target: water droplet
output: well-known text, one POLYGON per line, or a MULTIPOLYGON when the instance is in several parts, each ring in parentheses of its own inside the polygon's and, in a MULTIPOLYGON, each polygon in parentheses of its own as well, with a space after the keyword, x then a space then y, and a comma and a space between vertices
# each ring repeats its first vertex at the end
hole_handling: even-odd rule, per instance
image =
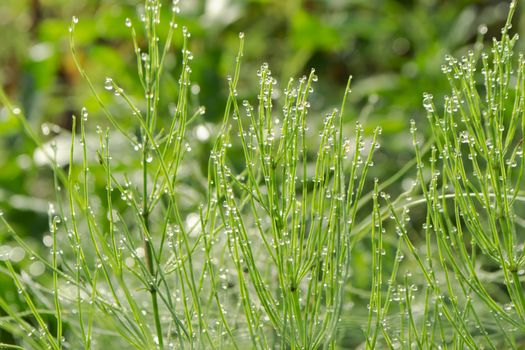
POLYGON ((131 22, 130 18, 126 18, 125 23, 126 27, 130 28, 132 26, 132 22, 131 22))
POLYGON ((426 112, 430 113, 434 112, 433 101, 433 97, 431 94, 425 93, 423 95, 423 107, 428 111, 426 112))
POLYGON ((88 112, 86 108, 84 106, 81 110, 81 114, 82 120, 86 122, 88 119, 88 112))
POLYGON ((46 136, 50 134, 50 128, 48 124, 46 123, 45 123, 41 125, 41 128, 42 134, 46 136))
POLYGON ((112 78, 108 77, 106 77, 104 85, 105 89, 109 91, 113 90, 113 82, 112 78))
POLYGON ((482 35, 484 35, 488 32, 488 28, 485 24, 481 24, 478 28, 478 33, 482 35))

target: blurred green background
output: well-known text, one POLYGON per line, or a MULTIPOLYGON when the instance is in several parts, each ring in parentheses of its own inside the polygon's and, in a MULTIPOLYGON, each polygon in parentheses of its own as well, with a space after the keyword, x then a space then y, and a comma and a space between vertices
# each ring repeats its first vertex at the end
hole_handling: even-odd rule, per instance
MULTIPOLYGON (((421 103, 423 91, 433 92, 438 104, 441 96, 447 93, 447 83, 440 69, 445 53, 461 56, 474 47, 486 25, 485 40, 497 35, 507 15, 508 2, 484 0, 227 0, 182 0, 178 26, 187 26, 192 34, 190 46, 193 53, 192 74, 193 81, 191 102, 194 108, 205 106, 207 112, 197 123, 213 133, 213 125, 221 120, 227 93, 226 76, 233 71, 239 32, 245 32, 246 44, 239 89, 240 98, 253 98, 257 88, 256 70, 267 61, 283 90, 289 77, 305 75, 314 67, 319 78, 312 101, 312 122, 339 103, 348 75, 354 77, 347 119, 349 133, 358 118, 369 132, 379 123, 383 129, 380 152, 376 156, 374 171, 371 175, 386 179, 413 157, 408 129, 409 119, 418 121, 419 130, 425 135, 425 116, 421 103)), ((23 109, 30 124, 46 140, 54 139, 58 142, 71 131, 71 116, 85 106, 90 112, 91 133, 97 124, 108 124, 84 81, 76 70, 70 53, 68 28, 73 14, 79 18, 75 36, 80 58, 83 65, 110 108, 124 119, 130 112, 110 94, 104 94, 104 78, 109 75, 133 95, 139 94, 136 66, 129 30, 124 23, 128 17, 139 27, 138 17, 142 0, 1 0, 0 5, 0 81, 7 94, 23 109)), ((39 248, 48 228, 47 216, 48 204, 54 197, 51 171, 35 153, 35 145, 23 134, 21 126, 0 106, 0 209, 19 234, 39 248)), ((169 60, 163 102, 168 111, 176 91, 178 61, 181 42, 177 37, 169 60)), ((23 265, 36 277, 43 271, 20 252, 13 253, 5 228, 0 226, 0 259, 8 258, 23 265)), ((200 136, 196 133, 188 141, 192 148, 192 161, 205 166, 211 141, 202 135, 202 127, 200 136)), ((16 292, 4 274, 0 274, 0 293, 11 301, 16 292)), ((524 24, 521 9, 515 18, 514 30, 522 33, 524 24)), ((393 193, 411 184, 410 172, 393 193)), ((366 252, 356 251, 355 260, 366 262, 366 252)), ((364 269, 363 284, 368 280, 365 262, 364 269)), ((164 1, 166 7, 171 6, 171 1, 164 1)), ((8 335, 0 332, 0 340, 8 335)))
MULTIPOLYGON (((380 123, 383 128, 383 160, 397 162, 398 168, 411 157, 409 140, 406 136, 408 120, 412 118, 422 121, 421 94, 429 89, 437 98, 446 92, 447 86, 440 69, 445 53, 460 55, 473 46, 478 36, 478 26, 488 26, 487 38, 497 35, 507 13, 508 1, 368 0, 288 0, 193 0, 181 2, 180 26, 186 25, 192 34, 191 40, 194 104, 206 106, 206 122, 216 123, 222 116, 226 93, 225 77, 232 72, 240 32, 246 32, 246 42, 242 78, 239 89, 241 97, 252 97, 258 82, 255 76, 257 68, 267 61, 283 88, 290 77, 303 75, 314 67, 320 77, 312 105, 315 111, 321 112, 338 105, 348 75, 354 75, 349 120, 360 118, 369 129, 380 123)), ((95 123, 106 124, 94 99, 74 66, 68 44, 68 28, 73 14, 80 18, 75 35, 81 60, 96 86, 102 91, 105 77, 110 76, 128 89, 137 85, 135 62, 129 30, 125 25, 125 18, 131 18, 136 24, 141 1, 91 0, 3 0, 0 4, 0 81, 10 97, 21 106, 34 129, 40 131, 42 123, 47 134, 71 129, 71 114, 78 114, 83 105, 88 108, 95 123)), ((45 179, 46 168, 36 165, 32 156, 34 146, 21 132, 21 128, 5 109, 0 109, 0 205, 13 222, 26 232, 38 237, 46 222, 47 201, 54 192, 45 179)), ((172 71, 166 77, 176 80, 177 58, 174 54, 168 64, 172 71)), ((173 52, 180 51, 180 40, 176 39, 173 52)), ((518 32, 522 22, 517 15, 515 28, 518 32)), ((107 103, 117 103, 108 96, 107 103)))

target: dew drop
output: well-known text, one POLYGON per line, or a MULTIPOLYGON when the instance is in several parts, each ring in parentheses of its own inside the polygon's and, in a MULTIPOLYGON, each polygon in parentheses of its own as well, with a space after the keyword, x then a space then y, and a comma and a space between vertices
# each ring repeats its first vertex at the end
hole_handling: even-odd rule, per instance
POLYGON ((81 110, 81 114, 82 120, 86 122, 88 119, 88 112, 86 108, 84 106, 81 110))
POLYGON ((112 78, 108 77, 106 77, 104 85, 105 89, 109 91, 113 90, 113 82, 112 78))
POLYGON ((488 27, 484 24, 483 24, 478 27, 478 33, 482 35, 485 35, 488 31, 488 27))

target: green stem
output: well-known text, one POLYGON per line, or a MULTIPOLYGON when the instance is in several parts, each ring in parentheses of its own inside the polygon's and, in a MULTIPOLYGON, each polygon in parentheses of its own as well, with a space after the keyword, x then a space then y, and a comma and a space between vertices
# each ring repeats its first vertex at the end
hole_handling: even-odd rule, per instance
POLYGON ((144 235, 144 240, 145 262, 152 279, 149 291, 151 296, 154 320, 158 341, 158 346, 161 350, 164 348, 163 343, 163 334, 158 304, 157 289, 158 285, 157 283, 155 267, 153 259, 154 252, 149 231, 149 219, 148 196, 148 188, 147 179, 148 175, 147 148, 147 142, 144 142, 143 149, 143 199, 142 218, 143 216, 145 230, 144 235))

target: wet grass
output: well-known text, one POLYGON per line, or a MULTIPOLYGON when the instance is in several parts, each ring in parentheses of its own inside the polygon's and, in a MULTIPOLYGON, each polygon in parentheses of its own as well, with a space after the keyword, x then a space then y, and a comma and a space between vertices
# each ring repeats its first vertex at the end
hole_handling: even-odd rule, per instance
POLYGON ((317 78, 315 71, 281 87, 265 63, 257 73, 260 93, 254 100, 239 98, 238 84, 245 40, 242 33, 233 73, 227 78, 228 90, 222 125, 216 130, 206 169, 198 176, 192 171, 190 133, 205 110, 190 103, 192 53, 188 49, 189 31, 176 25, 178 5, 165 11, 156 0, 147 0, 140 21, 126 20, 134 46, 141 99, 109 76, 100 88, 83 68, 74 41, 76 18, 71 21, 71 50, 77 67, 111 126, 94 126, 85 109, 73 120, 68 167, 62 167, 57 160, 58 146, 44 147, 44 141, 30 128, 22 111, 1 94, 2 103, 17 117, 29 138, 43 151, 53 171, 56 199, 49 209, 48 255, 27 244, 2 216, 8 234, 35 260, 44 265, 50 281, 38 281, 12 263, 9 254, 2 256, 1 272, 11 277, 25 306, 21 309, 0 298, 0 306, 7 315, 0 318, 0 326, 15 337, 18 345, 0 344, 0 348, 63 349, 97 349, 112 346, 145 349, 187 348, 338 349, 346 331, 347 320, 353 313, 362 333, 358 337, 359 348, 521 348, 525 325, 523 221, 519 214, 523 207, 524 65, 523 57, 513 54, 517 37, 509 34, 515 1, 500 40, 458 59, 446 56, 443 70, 450 82, 450 93, 438 107, 429 92, 423 99, 432 135, 423 146, 414 121, 410 128, 415 152, 414 161, 384 181, 370 179, 374 153, 379 151, 380 127, 367 133, 359 123, 348 132, 345 109, 352 79, 342 94, 340 106, 326 114, 319 126, 308 118, 317 78), (177 91, 168 121, 160 102, 167 54, 175 37, 183 40, 177 91), (368 249, 370 290, 364 293, 368 306, 353 302, 354 252, 362 242, 368 249), (411 188, 394 200, 389 197, 388 186, 414 167, 417 179, 411 188), (106 105, 108 94, 128 108, 134 127, 130 127, 106 105), (134 159, 128 164, 114 156, 112 147, 119 136, 134 159), (161 10, 172 14, 169 23, 162 21, 161 10), (96 138, 89 138, 89 129, 94 127, 96 138), (414 209, 424 214, 413 219, 414 209), (160 39, 162 25, 166 34, 160 39))

